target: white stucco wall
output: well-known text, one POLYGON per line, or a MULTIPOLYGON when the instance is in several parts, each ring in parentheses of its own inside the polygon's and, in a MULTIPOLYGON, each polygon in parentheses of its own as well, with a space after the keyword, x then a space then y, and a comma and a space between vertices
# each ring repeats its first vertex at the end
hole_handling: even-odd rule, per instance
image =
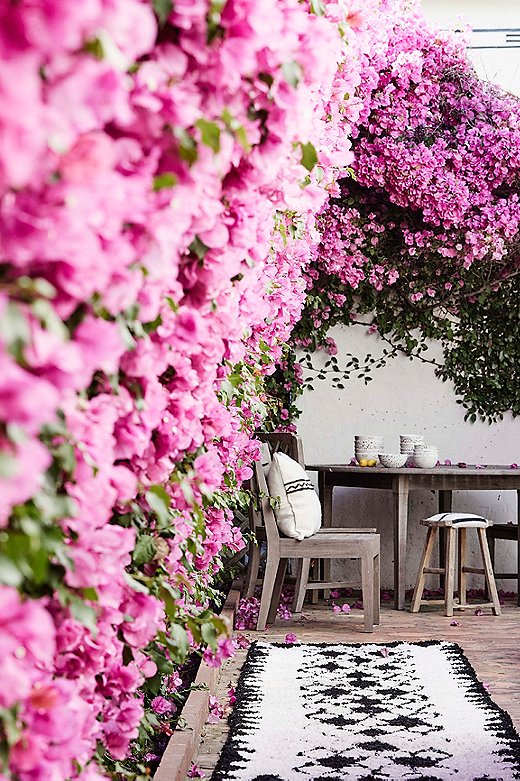
MULTIPOLYGON (((520 421, 509 416, 496 425, 464 423, 464 410, 456 401, 451 386, 436 379, 432 367, 399 357, 374 374, 374 380, 367 385, 355 379, 348 382, 345 390, 334 390, 330 381, 316 381, 314 392, 306 392, 301 402, 303 412, 297 428, 304 441, 306 463, 348 463, 353 454, 353 438, 355 434, 379 434, 384 436, 386 452, 399 452, 399 433, 423 433, 428 442, 439 445, 441 461, 448 457, 454 462, 493 464, 520 463, 520 421)), ((520 28, 520 0, 423 0, 424 13, 438 27, 452 28, 460 15, 477 30, 499 29, 494 33, 474 32, 472 45, 502 45, 505 40, 505 29, 520 28)), ((351 526, 376 525, 382 535, 382 577, 384 585, 391 586, 393 581, 392 502, 390 492, 336 488, 334 494, 334 521, 351 526)), ((520 94, 520 48, 471 49, 471 56, 481 74, 520 94)), ((516 519, 516 492, 456 492, 454 496, 454 509, 475 512, 503 522, 516 519)), ((416 492, 411 496, 407 581, 409 587, 414 584, 426 530, 418 525, 418 520, 436 511, 436 499, 431 492, 416 492)), ((369 336, 362 327, 336 328, 331 334, 338 341, 339 359, 349 351, 361 357, 370 352, 377 354, 382 348, 377 336, 369 336)), ((516 571, 516 555, 514 543, 497 541, 497 560, 501 571, 516 571)), ((498 585, 509 590, 515 587, 514 581, 508 580, 498 585)), ((338 572, 346 573, 351 565, 337 563, 338 572)))
MULTIPOLYGON (((454 463, 508 464, 520 462, 520 419, 509 416, 496 425, 464 423, 464 410, 456 401, 451 385, 437 380, 431 366, 399 356, 373 375, 374 379, 366 387, 362 380, 351 379, 344 390, 335 390, 329 380, 314 382, 315 392, 305 392, 301 402, 302 414, 297 429, 303 440, 307 463, 348 463, 353 455, 353 439, 356 434, 380 435, 384 437, 385 452, 399 452, 399 435, 405 433, 423 434, 428 443, 438 445, 440 460, 448 458, 454 463)), ((382 582, 391 587, 393 580, 392 515, 391 492, 335 488, 334 493, 334 521, 342 525, 377 526, 382 536, 382 582)), ((516 519, 516 492, 454 492, 453 505, 455 510, 474 512, 504 522, 516 519)), ((407 585, 413 586, 427 530, 417 524, 419 520, 437 511, 436 498, 432 492, 412 492, 410 501, 407 585)), ((376 335, 369 336, 362 327, 338 328, 331 331, 338 344, 338 358, 349 352, 362 357, 369 353, 379 355, 383 345, 376 335)), ((502 571, 515 571, 516 557, 513 543, 497 541, 497 558, 502 571)), ((509 580, 500 585, 512 590, 513 581, 509 580)))

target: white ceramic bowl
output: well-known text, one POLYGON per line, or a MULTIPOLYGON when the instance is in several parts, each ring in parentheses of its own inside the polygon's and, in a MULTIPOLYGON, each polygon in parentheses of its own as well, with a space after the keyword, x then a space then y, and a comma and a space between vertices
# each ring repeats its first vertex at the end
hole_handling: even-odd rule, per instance
POLYGON ((383 442, 383 438, 373 437, 367 437, 359 438, 355 437, 354 444, 356 449, 365 450, 378 450, 382 449, 383 442))
POLYGON ((438 459, 436 454, 414 454, 413 459, 414 465, 418 468, 431 469, 435 467, 438 459))
POLYGON ((415 445, 414 450, 414 455, 438 455, 438 448, 435 446, 415 445))
POLYGON ((355 451, 355 458, 358 463, 362 460, 377 460, 378 456, 377 452, 369 451, 355 451))
POLYGON ((404 466, 407 460, 407 454, 405 453, 398 454, 380 453, 379 456, 379 460, 384 467, 391 468, 400 468, 404 466))
POLYGON ((400 449, 401 453, 413 454, 414 450, 414 446, 417 444, 424 444, 424 436, 420 435, 400 435, 400 449))

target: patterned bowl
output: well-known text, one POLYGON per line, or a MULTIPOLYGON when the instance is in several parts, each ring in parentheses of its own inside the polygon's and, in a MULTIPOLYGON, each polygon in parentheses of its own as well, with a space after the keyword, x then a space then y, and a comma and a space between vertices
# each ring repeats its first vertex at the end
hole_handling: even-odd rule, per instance
POLYGON ((407 460, 408 454, 406 453, 399 454, 379 453, 379 459, 380 463, 385 467, 390 468, 399 468, 404 467, 407 460))

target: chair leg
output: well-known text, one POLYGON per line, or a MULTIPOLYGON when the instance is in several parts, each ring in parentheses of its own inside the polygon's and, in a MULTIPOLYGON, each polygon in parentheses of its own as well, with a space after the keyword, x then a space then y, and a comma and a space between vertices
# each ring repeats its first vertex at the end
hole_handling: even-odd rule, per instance
POLYGON ((364 617, 364 632, 374 632, 374 620, 375 616, 374 605, 374 557, 371 555, 365 555, 362 560, 361 565, 362 589, 362 594, 364 617))
POLYGON ((276 616, 285 577, 287 566, 287 559, 281 559, 279 563, 274 586, 269 610, 267 620, 268 623, 274 623, 276 616))
POLYGON ((456 537, 458 530, 453 527, 447 527, 446 544, 446 567, 445 590, 445 616, 453 616, 454 606, 455 566, 456 544, 456 537))
POLYGON ((277 555, 268 555, 265 570, 262 589, 259 614, 256 628, 261 631, 265 629, 271 604, 276 578, 278 572, 280 559, 277 555))
MULTIPOLYGON (((314 560, 314 562, 312 565, 312 576, 313 580, 318 581, 322 579, 321 570, 321 560, 314 560)), ((310 594, 310 600, 311 604, 318 604, 319 596, 318 589, 313 589, 310 594)))
POLYGON ((496 587, 492 565, 487 541, 486 530, 481 528, 477 529, 484 567, 486 581, 493 605, 493 612, 496 616, 501 615, 501 608, 496 587))
POLYGON ((310 559, 298 559, 298 565, 294 597, 292 607, 293 613, 301 613, 307 589, 307 585, 309 577, 310 563, 310 559))
POLYGON ((260 546, 250 541, 249 548, 249 559, 244 589, 245 598, 249 598, 253 597, 258 577, 260 562, 260 546))
POLYGON ((421 560, 416 584, 410 609, 413 614, 419 611, 424 589, 426 575, 423 570, 429 565, 436 537, 437 527, 428 527, 427 537, 421 560))
MULTIPOLYGON (((323 580, 326 582, 330 582, 331 580, 332 563, 330 559, 325 559, 322 563, 323 580)), ((330 599, 330 589, 323 589, 323 597, 325 600, 330 599)))
POLYGON ((466 555, 467 529, 462 527, 459 531, 458 567, 458 584, 459 604, 466 604, 467 575, 464 569, 466 561, 466 555))
POLYGON ((379 554, 374 557, 374 574, 373 583, 374 605, 374 621, 375 625, 380 625, 380 556, 379 554))

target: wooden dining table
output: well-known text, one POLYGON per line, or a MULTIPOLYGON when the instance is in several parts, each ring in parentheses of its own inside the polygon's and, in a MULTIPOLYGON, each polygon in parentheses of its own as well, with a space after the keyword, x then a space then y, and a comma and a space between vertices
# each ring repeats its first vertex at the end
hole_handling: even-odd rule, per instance
POLYGON ((408 536, 408 508, 410 491, 438 491, 438 512, 450 512, 452 508, 452 491, 494 491, 517 490, 517 520, 520 520, 520 469, 502 465, 479 467, 468 465, 464 467, 439 465, 431 469, 407 468, 364 467, 339 464, 306 464, 307 471, 317 471, 319 492, 322 508, 324 526, 332 526, 332 503, 333 489, 338 486, 345 487, 392 491, 393 498, 394 586, 394 604, 396 609, 403 610, 405 605, 407 540, 408 536))

